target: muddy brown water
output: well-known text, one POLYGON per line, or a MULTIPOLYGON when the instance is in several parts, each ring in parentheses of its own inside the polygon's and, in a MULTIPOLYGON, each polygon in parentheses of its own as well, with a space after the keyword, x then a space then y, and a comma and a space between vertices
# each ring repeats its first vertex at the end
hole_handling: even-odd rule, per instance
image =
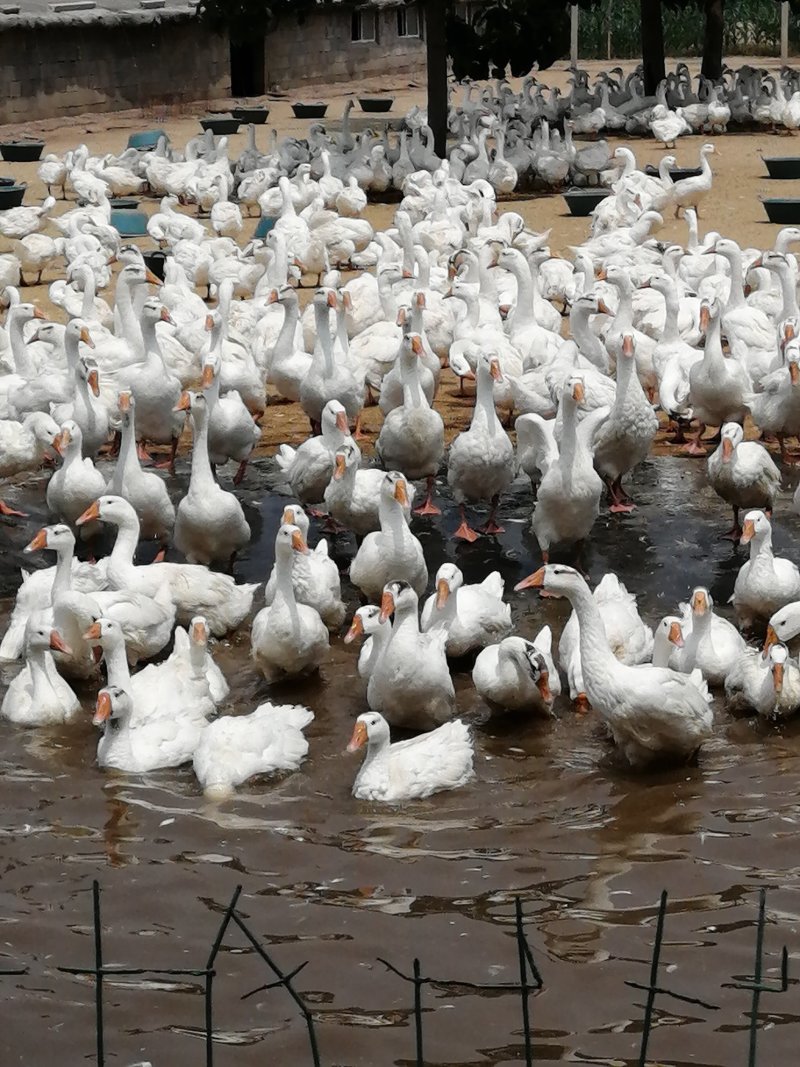
MULTIPOLYGON (((134 966, 202 967, 232 889, 242 883, 241 911, 286 971, 309 959, 296 984, 314 1012, 323 1065, 365 1065, 413 1063, 412 991, 376 961, 383 956, 408 973, 416 955, 426 975, 483 984, 517 981, 513 896, 522 899, 528 936, 546 985, 531 1001, 536 1063, 636 1064, 644 997, 624 981, 646 982, 659 893, 670 891, 661 983, 719 1006, 717 1012, 660 998, 650 1053, 659 1063, 728 1066, 746 1062, 748 994, 723 984, 752 973, 758 887, 769 888, 765 968, 774 978, 782 943, 798 950, 797 822, 800 817, 800 734, 794 722, 776 728, 733 718, 717 702, 715 734, 696 766, 638 776, 619 768, 594 716, 577 717, 563 699, 552 723, 517 717, 487 722, 465 665, 457 665, 458 711, 475 724, 477 781, 466 789, 393 809, 355 801, 349 793, 359 757, 343 754, 354 716, 366 707, 353 648, 336 637, 318 678, 270 691, 250 665, 247 627, 214 649, 232 685, 230 708, 245 712, 267 697, 305 702, 315 711, 309 758, 298 774, 250 784, 221 806, 203 800, 189 768, 136 777, 98 771, 88 692, 86 720, 71 729, 25 731, 0 722, 0 967, 28 964, 29 977, 0 977, 0 1063, 93 1062, 93 983, 58 973, 56 966, 92 964, 91 880, 102 882, 106 961, 134 966)), ((631 485, 641 508, 631 516, 600 516, 587 560, 593 582, 612 568, 638 596, 644 615, 653 623, 702 582, 724 606, 744 554, 717 538, 729 519, 695 461, 664 457, 645 462, 631 485)), ((215 1063, 220 1067, 309 1062, 304 1023, 283 990, 239 998, 271 978, 240 936, 231 930, 218 961, 215 1063)), ((202 980, 142 977, 107 981, 107 1063, 124 1065, 147 1058, 155 1065, 204 1062, 202 980)), ((434 985, 425 990, 425 1062, 433 1066, 523 1063, 519 998, 434 985)), ((510 590, 540 559, 528 527, 530 490, 520 482, 504 503, 505 535, 463 547, 447 539, 458 521, 451 504, 440 521, 414 520, 433 575, 443 559, 456 560, 471 581, 498 567, 510 590)), ((272 563, 272 543, 285 498, 269 491, 274 461, 260 458, 242 488, 254 541, 236 565, 239 580, 262 580, 272 563)), ((26 543, 44 519, 42 480, 32 476, 12 497, 32 515, 1 526, 3 621, 26 543)), ((763 997, 760 1064, 792 1063, 800 1031, 794 979, 788 993, 763 997)), ((546 620, 560 633, 567 603, 508 592, 519 632, 532 636, 546 620)), ((776 514, 776 548, 791 556, 798 531, 787 494, 776 514)), ((333 545, 343 567, 353 551, 345 536, 333 545)), ((178 494, 188 478, 185 461, 170 486, 178 494)))

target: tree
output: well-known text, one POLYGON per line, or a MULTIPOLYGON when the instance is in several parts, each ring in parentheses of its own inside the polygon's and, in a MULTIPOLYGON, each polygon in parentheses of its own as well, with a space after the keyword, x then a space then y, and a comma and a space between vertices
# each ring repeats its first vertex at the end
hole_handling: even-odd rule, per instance
POLYGON ((645 94, 650 95, 654 94, 658 85, 665 78, 665 62, 661 0, 641 0, 641 26, 640 30, 645 94))
POLYGON ((724 22, 724 8, 725 0, 705 0, 705 24, 703 50, 703 56, 701 72, 704 77, 712 81, 718 81, 722 78, 723 56, 724 22))

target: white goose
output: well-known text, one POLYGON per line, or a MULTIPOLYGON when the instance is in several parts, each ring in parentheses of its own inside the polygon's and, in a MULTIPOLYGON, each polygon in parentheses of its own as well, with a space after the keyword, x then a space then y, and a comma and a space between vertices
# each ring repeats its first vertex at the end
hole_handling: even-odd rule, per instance
POLYGON ((553 704, 561 691, 560 679, 551 654, 552 634, 549 626, 545 626, 532 642, 517 636, 506 637, 497 644, 489 645, 480 652, 473 667, 472 678, 477 692, 494 712, 523 711, 545 717, 552 715, 553 704))
POLYGON ((465 586, 463 572, 455 564, 445 563, 438 570, 436 576, 436 593, 430 596, 423 607, 420 625, 423 632, 445 631, 446 637, 446 654, 451 657, 458 657, 497 641, 509 633, 512 627, 510 606, 503 601, 504 585, 500 571, 493 571, 479 583, 465 586))
POLYGON ((369 600, 379 600, 388 581, 396 579, 408 583, 419 597, 427 586, 428 572, 422 547, 416 536, 410 532, 405 512, 409 505, 407 481, 400 472, 392 471, 383 476, 379 498, 379 514, 380 530, 367 534, 360 546, 350 566, 350 579, 369 600))
POLYGON ((735 582, 732 601, 743 629, 751 629, 756 621, 769 619, 778 609, 800 598, 800 572, 794 562, 772 555, 772 525, 762 510, 752 510, 745 517, 741 539, 741 544, 750 544, 750 558, 740 569, 735 582))
MULTIPOLYGON (((345 607, 341 595, 341 581, 338 566, 329 556, 328 542, 322 537, 312 552, 294 552, 292 558, 292 582, 295 598, 298 603, 307 605, 315 609, 330 630, 338 630, 344 621, 345 607)), ((281 523, 298 527, 306 544, 310 524, 308 517, 299 505, 289 504, 284 507, 281 523)), ((277 590, 278 571, 273 569, 265 589, 265 605, 270 606, 274 601, 277 590)))
POLYGON ((74 720, 80 710, 80 702, 66 681, 59 675, 51 651, 69 654, 70 650, 61 637, 58 631, 31 618, 26 627, 25 639, 26 653, 26 664, 10 683, 0 707, 0 716, 19 725, 30 726, 57 725, 74 720))

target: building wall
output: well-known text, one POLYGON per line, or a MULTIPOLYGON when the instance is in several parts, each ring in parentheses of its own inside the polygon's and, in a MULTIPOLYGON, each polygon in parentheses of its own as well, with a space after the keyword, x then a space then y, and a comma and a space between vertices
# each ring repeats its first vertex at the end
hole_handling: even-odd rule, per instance
POLYGON ((373 42, 352 42, 351 37, 351 10, 345 6, 344 10, 328 10, 309 16, 301 26, 287 18, 266 40, 266 85, 287 88, 311 83, 342 82, 357 78, 415 76, 424 73, 426 50, 423 38, 399 38, 397 32, 397 14, 395 8, 376 8, 377 40, 373 42))
POLYGON ((22 122, 30 119, 94 112, 105 112, 152 105, 225 96, 230 92, 228 40, 209 34, 189 20, 172 22, 117 25, 74 25, 58 24, 8 28, 0 32, 0 69, 3 73, 0 101, 0 123, 22 122))

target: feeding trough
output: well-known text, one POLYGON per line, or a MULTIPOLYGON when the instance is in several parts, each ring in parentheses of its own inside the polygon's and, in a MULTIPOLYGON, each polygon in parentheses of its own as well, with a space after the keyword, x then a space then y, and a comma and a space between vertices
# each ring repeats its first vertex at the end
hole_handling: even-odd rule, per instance
POLYGON ((127 148, 132 148, 142 151, 149 151, 157 147, 159 140, 163 137, 169 144, 169 138, 166 132, 161 129, 155 129, 147 131, 141 131, 131 134, 128 139, 127 148))
MULTIPOLYGON (((698 167, 670 168, 669 173, 672 181, 675 182, 689 178, 699 176, 702 172, 702 168, 698 167)), ((659 173, 658 169, 650 164, 645 167, 645 173, 654 177, 659 177, 659 173)))
POLYGON ((359 103, 362 111, 368 113, 385 113, 391 111, 394 101, 394 97, 377 97, 375 98, 359 98, 359 103))
POLYGON ((308 119, 315 118, 323 118, 326 114, 328 105, 324 102, 319 101, 315 102, 295 102, 291 107, 296 118, 304 118, 308 119))
POLYGON ((800 225, 800 198, 767 198, 762 201, 770 222, 785 225, 800 225))
POLYGON ((163 281, 165 278, 165 267, 167 259, 172 253, 159 249, 144 252, 143 256, 146 267, 157 277, 163 281))
POLYGON ((147 235, 147 228, 148 216, 143 212, 133 209, 111 210, 110 223, 123 237, 140 237, 147 235))
POLYGON ((270 112, 268 108, 261 106, 251 106, 253 107, 242 106, 233 108, 231 114, 242 123, 260 125, 265 124, 270 112))
POLYGON ((139 202, 136 198, 130 197, 120 197, 118 198, 111 198, 110 203, 111 209, 120 211, 127 210, 133 210, 139 207, 139 202))
POLYGON ((210 130, 216 136, 233 134, 238 131, 240 124, 240 120, 229 114, 225 115, 208 116, 199 120, 203 130, 210 130))
POLYGON ((601 201, 610 195, 610 190, 603 188, 595 188, 591 189, 571 189, 563 194, 571 215, 582 217, 588 216, 601 201))
POLYGON ((22 203, 27 186, 23 184, 19 185, 12 183, 6 184, 7 180, 3 180, 3 184, 0 185, 0 211, 6 210, 12 208, 19 207, 22 203))
POLYGON ((777 179, 800 179, 800 157, 764 157, 764 162, 767 168, 770 178, 777 179))
POLYGON ((0 142, 0 155, 6 162, 32 162, 39 161, 46 142, 31 140, 19 140, 0 142))

